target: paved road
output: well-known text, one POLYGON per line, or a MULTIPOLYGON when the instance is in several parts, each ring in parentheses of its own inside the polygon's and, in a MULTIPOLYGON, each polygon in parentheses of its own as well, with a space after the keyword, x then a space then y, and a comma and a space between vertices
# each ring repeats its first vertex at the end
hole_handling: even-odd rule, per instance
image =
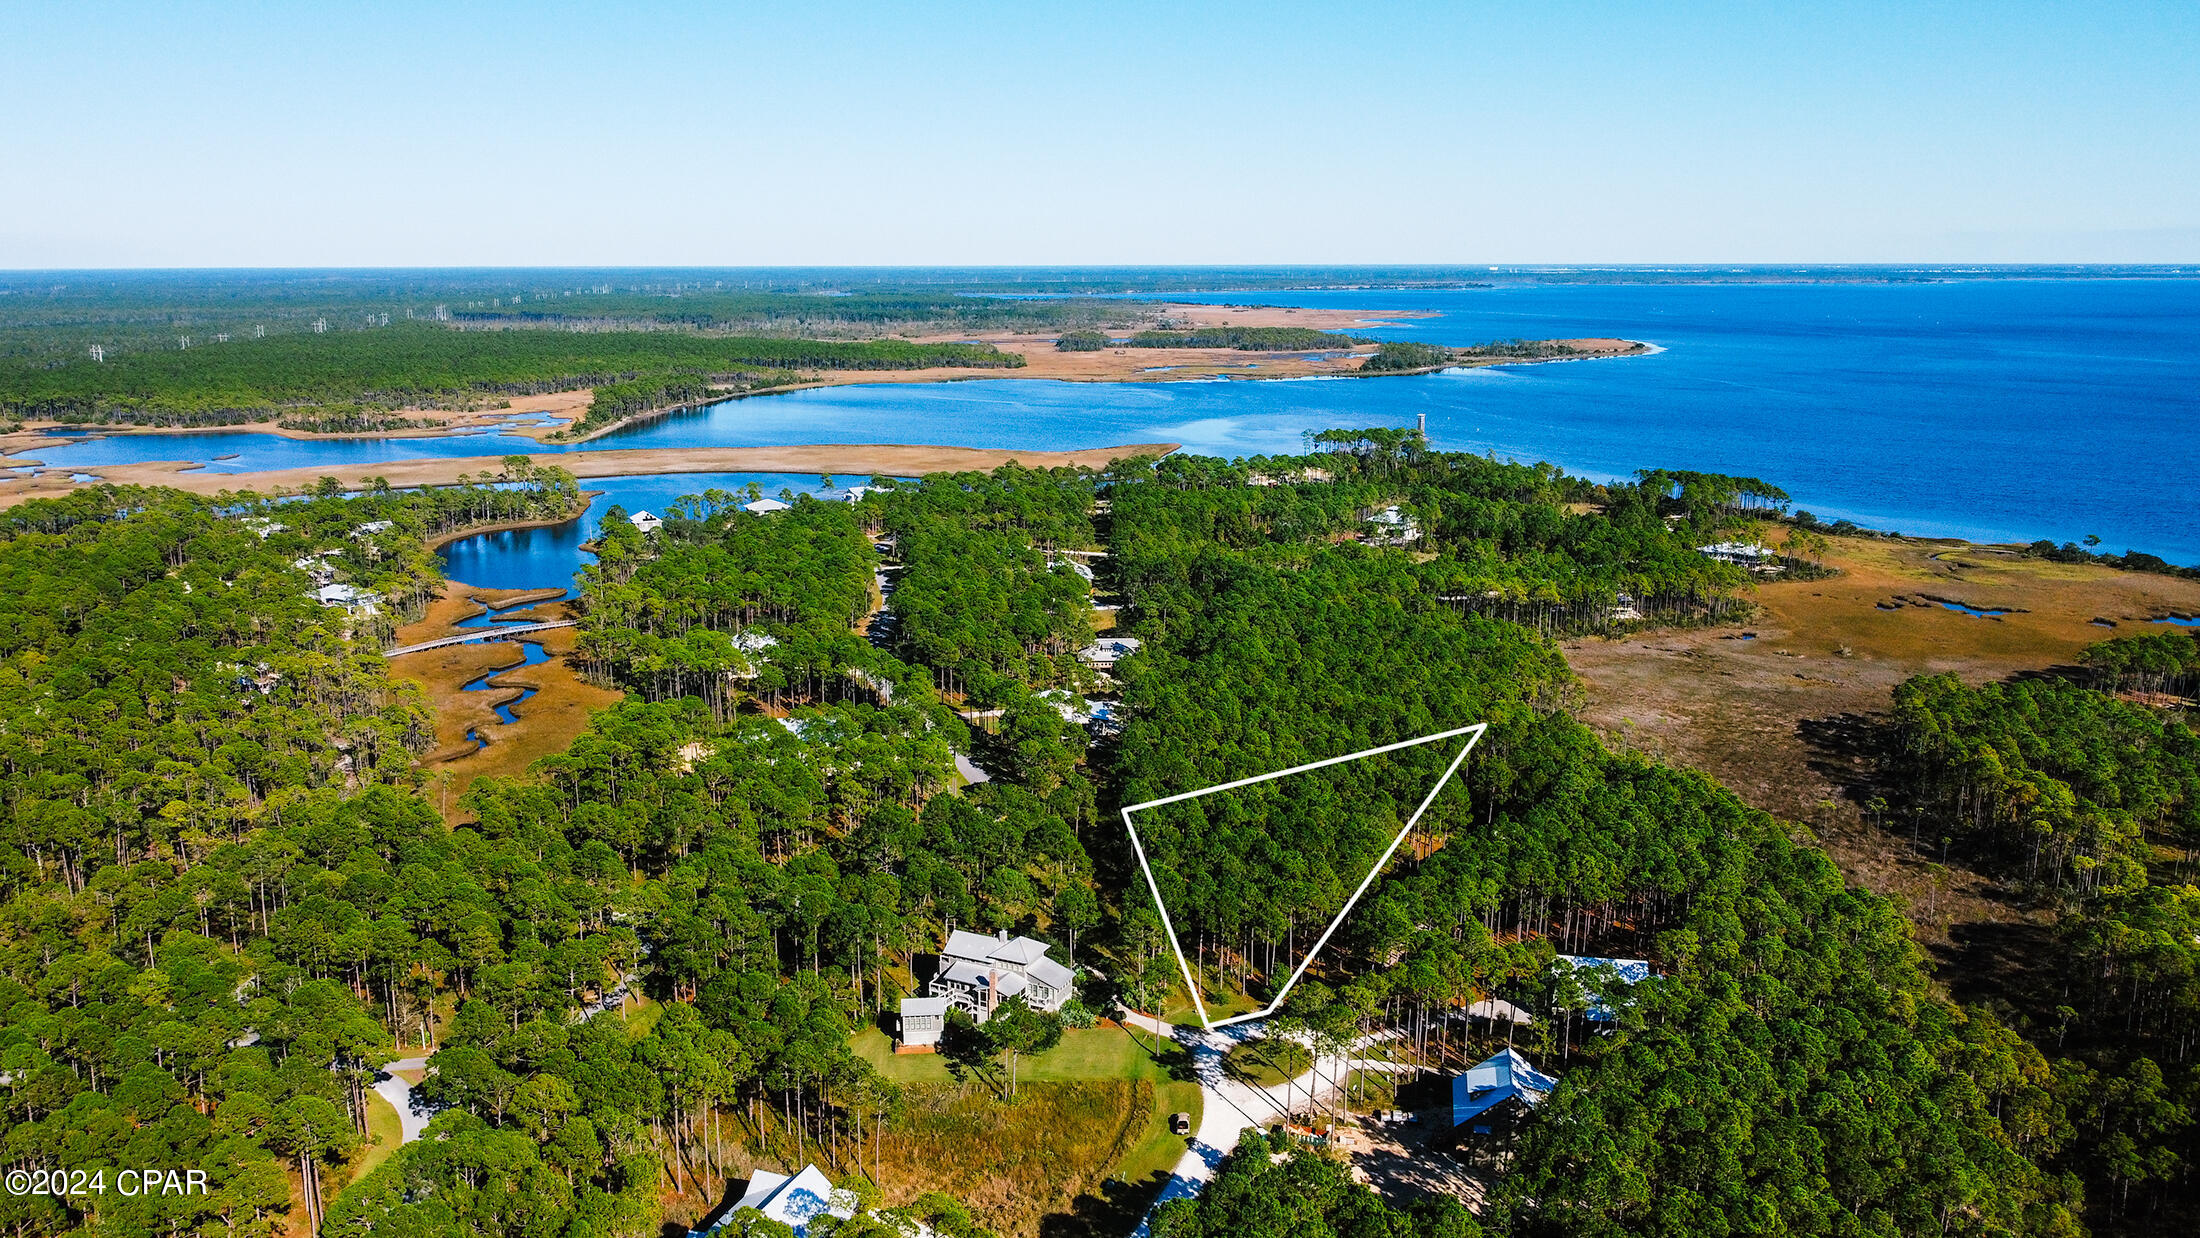
MULTIPOLYGON (((1224 1158, 1234 1149, 1244 1128, 1266 1129, 1295 1109, 1303 1109, 1316 1086, 1324 1096, 1335 1091, 1348 1069, 1407 1071, 1410 1067, 1341 1055, 1320 1058, 1310 1071, 1286 1083, 1263 1088, 1228 1076, 1223 1067, 1224 1055, 1237 1044, 1265 1035, 1261 1023, 1238 1024, 1211 1032, 1198 1027, 1172 1025, 1146 1015, 1130 1013, 1122 1021, 1140 1029, 1175 1039, 1190 1050, 1203 1096, 1202 1118, 1183 1156, 1147 1214, 1133 1231, 1132 1238, 1149 1238, 1154 1212, 1171 1200, 1195 1196, 1213 1178, 1224 1158)), ((1398 1035, 1388 1032, 1356 1041, 1354 1049, 1398 1035)))
POLYGON ((372 1090, 389 1102, 398 1114, 401 1126, 401 1144, 418 1140, 433 1115, 415 1106, 412 1085, 392 1072, 400 1070, 425 1070, 427 1059, 422 1055, 389 1062, 382 1067, 385 1075, 372 1085, 372 1090))

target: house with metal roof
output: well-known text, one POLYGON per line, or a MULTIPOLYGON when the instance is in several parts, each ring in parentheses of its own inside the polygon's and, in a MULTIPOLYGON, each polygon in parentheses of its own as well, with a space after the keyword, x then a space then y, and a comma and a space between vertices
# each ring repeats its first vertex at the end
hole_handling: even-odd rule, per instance
POLYGON ((1049 1012, 1059 1011, 1072 995, 1074 971, 1048 957, 1048 945, 1023 935, 1010 939, 1005 930, 992 937, 958 930, 951 931, 939 957, 939 966, 928 985, 927 997, 947 1000, 982 1023, 1004 999, 1021 996, 1032 1008, 1049 1012))
POLYGON ((381 598, 379 594, 347 584, 330 583, 320 586, 316 593, 316 599, 325 607, 339 608, 354 616, 370 616, 376 614, 381 598))
POLYGON ((738 1223, 742 1210, 751 1208, 768 1219, 790 1226, 797 1238, 808 1238, 809 1227, 819 1216, 830 1215, 844 1220, 853 1218, 858 1208, 854 1194, 835 1188, 822 1172, 812 1163, 792 1177, 764 1170, 756 1170, 741 1198, 705 1226, 688 1229, 688 1238, 716 1238, 722 1231, 743 1232, 738 1223))
POLYGON ((1560 976, 1570 975, 1589 995, 1590 1001, 1584 1016, 1594 1022, 1611 1022, 1617 1017, 1606 999, 1620 986, 1630 986, 1650 979, 1653 974, 1649 963, 1644 960, 1565 955, 1558 955, 1554 960, 1554 974, 1560 976))
POLYGON ((1418 538, 1419 530, 1416 520, 1397 505, 1391 505, 1367 517, 1366 523, 1375 526, 1371 540, 1377 545, 1403 545, 1418 538))
POLYGON ((1111 668, 1120 660, 1138 652, 1142 644, 1138 638, 1126 637, 1104 637, 1080 651, 1077 655, 1078 659, 1094 667, 1111 668))
POLYGON ((770 498, 762 498, 742 505, 743 510, 752 514, 765 515, 790 510, 792 505, 781 500, 770 498))
POLYGON ((1544 1100, 1557 1084, 1556 1078, 1535 1070, 1525 1057, 1508 1047, 1453 1078, 1452 1122, 1456 1138, 1506 1136, 1521 1117, 1544 1100))
POLYGON ((629 515, 629 522, 638 530, 646 534, 655 532, 662 526, 662 519, 647 510, 642 510, 629 515))

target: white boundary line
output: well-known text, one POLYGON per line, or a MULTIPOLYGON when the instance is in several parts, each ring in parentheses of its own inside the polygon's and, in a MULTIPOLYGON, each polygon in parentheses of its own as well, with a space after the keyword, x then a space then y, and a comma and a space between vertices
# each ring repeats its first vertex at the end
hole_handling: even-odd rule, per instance
POLYGON ((1488 728, 1486 722, 1404 741, 1123 807, 1122 816, 1163 925, 1164 930, 1203 1025, 1210 1031, 1233 1024, 1264 1018, 1275 1012, 1318 954, 1463 762, 1488 728), (1452 761, 1357 888, 1272 1001, 1260 1010, 1216 1021, 1210 1019, 1188 961, 1175 935, 1170 916, 1132 818, 1132 812, 1176 803, 1363 758, 1462 736, 1472 736, 1452 761))

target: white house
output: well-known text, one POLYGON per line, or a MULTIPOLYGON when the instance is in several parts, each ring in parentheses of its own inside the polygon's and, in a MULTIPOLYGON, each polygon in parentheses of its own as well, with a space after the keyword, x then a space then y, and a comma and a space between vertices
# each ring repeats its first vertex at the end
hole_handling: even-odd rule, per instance
POLYGON ((264 540, 276 533, 285 531, 288 526, 264 517, 253 517, 242 522, 245 527, 264 540))
POLYGON ((379 595, 371 591, 361 590, 352 585, 332 583, 321 585, 315 596, 322 606, 341 608, 353 616, 370 616, 376 613, 380 599, 379 595))
POLYGON ((1003 999, 1020 996, 1034 1009, 1056 1012, 1070 999, 1074 972, 1049 958, 1047 944, 1022 936, 1010 939, 1005 930, 993 937, 958 930, 951 932, 939 958, 939 969, 930 981, 927 996, 946 999, 982 1023, 1003 999))
POLYGON ((1376 526, 1372 538, 1377 544, 1390 545, 1401 545, 1412 541, 1419 537, 1417 522, 1397 505, 1391 505, 1369 516, 1366 523, 1376 526))
POLYGON ((790 1226, 797 1238, 808 1238, 809 1225, 819 1216, 828 1215, 843 1219, 853 1219, 858 1205, 852 1193, 837 1189, 813 1163, 791 1177, 762 1169, 755 1172, 741 1198, 706 1226, 688 1230, 689 1238, 713 1238, 735 1221, 742 1209, 754 1209, 768 1219, 790 1226))
POLYGON ((356 528, 353 533, 353 537, 369 537, 387 531, 394 527, 393 522, 388 520, 376 520, 363 523, 356 528))
POLYGON ((1142 643, 1139 639, 1128 637, 1104 637, 1077 653, 1078 660, 1099 668, 1111 668, 1122 659, 1138 652, 1142 643))
POLYGON ((629 516, 630 523, 637 529, 645 534, 654 533, 662 526, 661 518, 643 509, 629 516))
POLYGON ((291 563, 293 567, 307 574, 316 586, 324 586, 334 582, 336 574, 334 569, 323 556, 333 552, 320 552, 313 555, 302 556, 291 563))
POLYGON ((1063 689, 1051 689, 1037 694, 1037 698, 1052 705, 1065 721, 1084 727, 1095 727, 1104 732, 1120 731, 1122 724, 1122 709, 1120 701, 1106 698, 1082 697, 1063 689))
POLYGON ((865 485, 849 486, 841 496, 842 500, 852 504, 861 502, 867 495, 890 493, 890 488, 865 485))
POLYGON ((743 505, 743 510, 752 514, 765 515, 790 510, 792 505, 774 498, 762 498, 743 505))
POLYGON ((1734 542, 1721 542, 1697 548, 1699 552, 1717 561, 1730 563, 1754 570, 1778 570, 1776 553, 1762 545, 1734 542))

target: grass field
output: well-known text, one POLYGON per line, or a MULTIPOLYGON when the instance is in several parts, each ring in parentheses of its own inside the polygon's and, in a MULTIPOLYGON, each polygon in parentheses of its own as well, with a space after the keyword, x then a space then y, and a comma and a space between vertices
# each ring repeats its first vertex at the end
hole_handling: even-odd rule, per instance
POLYGON ((663 1004, 646 996, 637 996, 629 1000, 624 1016, 626 1037, 631 1041, 639 1040, 648 1035, 663 1014, 663 1004))
MULTIPOLYGON (((1162 1083, 1170 1080, 1170 1066, 1156 1056, 1158 1052, 1173 1058, 1182 1053, 1171 1044, 1145 1033, 1134 1034, 1116 1027, 1065 1030, 1061 1045, 1045 1053, 1020 1057, 1016 1069, 1019 1083, 1098 1079, 1142 1079, 1162 1083)), ((854 1051, 887 1078, 904 1085, 958 1085, 944 1057, 936 1054, 894 1054, 891 1040, 876 1028, 866 1028, 853 1038, 854 1051)))
POLYGON ((958 1081, 938 1054, 895 1055, 889 1038, 871 1028, 854 1037, 853 1051, 910 1093, 909 1115, 887 1137, 881 1185, 896 1203, 935 1189, 966 1201, 988 1226, 1004 1234, 1027 1238, 1044 1228, 1047 1236, 1118 1234, 1132 1225, 1188 1145, 1169 1130, 1169 1116, 1181 1110, 1200 1120, 1201 1094, 1183 1050, 1166 1039, 1113 1027, 1068 1030, 1057 1049, 1020 1059, 1016 1099, 1000 1099, 1000 1079, 990 1074, 958 1081))
MULTIPOLYGON (((1247 994, 1216 986, 1202 989, 1201 997, 1209 1019, 1218 1019, 1253 1012, 1265 1003, 1247 994)), ((1172 987, 1160 1018, 1172 1024, 1200 1025, 1199 1014, 1188 991, 1179 985, 1172 987)))
MULTIPOLYGON (((1074 1217, 1099 1205, 1112 1171, 1143 1139, 1157 1102, 1155 1085, 1146 1079, 1087 1079, 1030 1084, 1009 1102, 983 1086, 924 1088, 886 1137, 879 1164, 880 1184, 890 1205, 908 1202, 929 1191, 940 1191, 966 1204, 986 1227, 1013 1238, 1036 1238, 1044 1218, 1074 1217)), ((1060 1220, 1047 1224, 1048 1235, 1060 1232, 1060 1220)))
POLYGON ((369 1091, 366 1097, 369 1138, 360 1155, 351 1165, 346 1184, 360 1180, 394 1153, 403 1138, 399 1115, 391 1104, 376 1093, 369 1091))
POLYGON ((1275 1086, 1304 1074, 1312 1068, 1312 1054, 1303 1044, 1278 1037, 1262 1037, 1236 1045, 1225 1057, 1224 1069, 1234 1077, 1261 1087, 1275 1086))

